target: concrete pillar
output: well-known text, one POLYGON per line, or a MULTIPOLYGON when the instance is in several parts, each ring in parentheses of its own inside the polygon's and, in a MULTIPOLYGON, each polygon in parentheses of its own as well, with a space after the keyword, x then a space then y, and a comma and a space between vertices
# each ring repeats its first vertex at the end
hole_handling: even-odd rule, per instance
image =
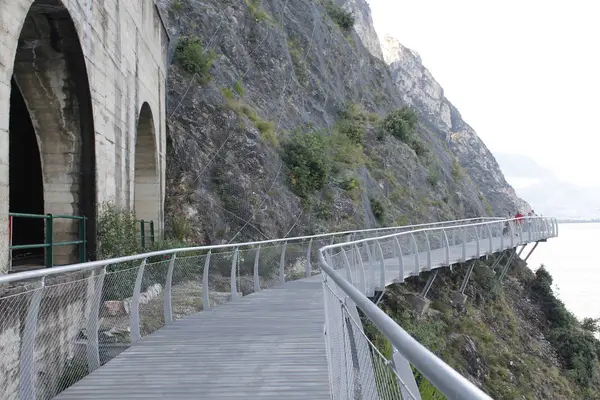
MULTIPOLYGON (((0 274, 7 273, 9 268, 8 261, 8 248, 9 244, 8 225, 9 197, 9 123, 10 97, 10 86, 0 81, 0 274)), ((0 62, 0 68, 2 67, 0 62)))

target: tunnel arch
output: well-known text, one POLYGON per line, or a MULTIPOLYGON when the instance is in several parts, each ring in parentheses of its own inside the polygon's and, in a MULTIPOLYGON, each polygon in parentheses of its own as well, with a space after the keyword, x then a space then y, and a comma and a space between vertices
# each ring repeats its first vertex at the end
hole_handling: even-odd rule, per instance
MULTIPOLYGON (((20 212, 87 217, 87 240, 86 259, 93 259, 95 254, 96 185, 95 168, 95 132, 90 88, 85 60, 78 33, 69 11, 61 0, 35 0, 31 4, 22 25, 14 58, 11 93, 9 138, 16 142, 29 120, 35 134, 40 161, 42 207, 20 207, 20 212), (24 101, 28 116, 18 110, 19 96, 24 101)), ((9 202, 12 208, 22 204, 25 195, 19 187, 19 163, 15 162, 31 150, 32 142, 28 141, 29 145, 18 150, 15 146, 10 146, 9 176, 9 202)), ((78 220, 57 219, 53 225, 53 242, 76 241, 79 236, 78 220)), ((77 246, 55 247, 53 261, 55 265, 75 262, 79 259, 77 246)), ((39 190, 39 182, 31 185, 33 190, 39 190)), ((15 218, 13 228, 22 222, 15 218)), ((25 240, 14 236, 13 240, 25 240)))
POLYGON ((160 198, 161 192, 160 188, 159 169, 157 157, 157 147, 156 134, 153 113, 149 104, 145 101, 141 107, 137 123, 137 129, 135 145, 134 190, 134 211, 138 220, 153 221, 157 236, 161 223, 161 205, 160 198))

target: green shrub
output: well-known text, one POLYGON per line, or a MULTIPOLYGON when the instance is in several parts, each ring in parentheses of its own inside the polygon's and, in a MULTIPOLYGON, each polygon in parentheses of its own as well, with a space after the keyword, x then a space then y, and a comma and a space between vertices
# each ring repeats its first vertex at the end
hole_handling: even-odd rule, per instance
POLYGON ((351 12, 348 12, 338 5, 330 1, 328 1, 325 6, 327 13, 332 20, 339 26, 341 30, 347 33, 353 28, 355 22, 355 18, 351 12))
POLYGON ((414 138, 408 142, 409 146, 414 150, 417 156, 422 157, 426 156, 428 154, 429 150, 421 140, 415 139, 414 138))
POLYGON ((98 215, 97 226, 98 254, 100 259, 106 259, 130 255, 137 254, 140 245, 139 238, 138 225, 134 213, 123 207, 119 207, 113 203, 103 203, 100 207, 98 215))
POLYGON ((346 136, 354 143, 360 145, 364 144, 365 127, 364 122, 357 120, 349 120, 345 119, 338 123, 338 131, 346 136))
POLYGON ((371 210, 374 216, 377 220, 377 221, 382 222, 384 218, 385 214, 385 209, 383 205, 380 200, 376 199, 370 199, 371 210))
POLYGON ((433 187, 434 187, 439 183, 441 176, 440 171, 436 168, 430 168, 427 178, 427 182, 433 187))
POLYGON ((415 111, 407 107, 405 107, 391 112, 384 118, 383 127, 384 131, 405 142, 408 142, 418 123, 418 117, 415 111))
POLYGON ((213 52, 206 53, 200 38, 196 36, 189 37, 183 37, 179 39, 175 51, 174 60, 181 68, 190 73, 195 74, 200 84, 206 84, 210 79, 210 72, 215 56, 213 52))
POLYGON ((191 228, 190 224, 187 220, 183 214, 176 214, 167 219, 166 222, 165 232, 166 236, 177 241, 183 243, 191 233, 191 228))
POLYGON ((589 386, 596 373, 596 368, 598 360, 598 348, 600 348, 600 342, 594 338, 591 332, 580 329, 581 326, 574 315, 568 311, 562 302, 554 296, 551 286, 553 281, 552 276, 542 265, 535 273, 535 278, 531 284, 532 293, 540 305, 543 312, 550 323, 550 328, 545 335, 563 361, 567 370, 569 377, 585 387, 589 386))
POLYGON ((283 148, 283 159, 289 171, 289 180, 292 191, 297 195, 304 198, 313 192, 322 188, 327 180, 330 168, 330 164, 326 152, 326 142, 324 136, 318 132, 312 132, 307 134, 297 133, 284 143, 283 148))
POLYGON ((452 161, 452 171, 451 171, 453 179, 456 181, 458 181, 462 178, 463 172, 462 173, 462 168, 456 159, 457 158, 453 158, 452 161))
POLYGON ((582 328, 583 329, 589 332, 594 333, 599 332, 600 330, 600 319, 588 318, 584 318, 581 324, 582 328))

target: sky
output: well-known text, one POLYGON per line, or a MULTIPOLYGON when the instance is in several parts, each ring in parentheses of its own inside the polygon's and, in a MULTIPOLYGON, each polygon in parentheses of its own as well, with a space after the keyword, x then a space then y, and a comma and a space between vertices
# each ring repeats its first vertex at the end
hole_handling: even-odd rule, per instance
POLYGON ((518 153, 529 156, 561 178, 575 184, 590 186, 600 185, 600 25, 600 0, 505 0, 501 2, 474 0, 367 0, 371 7, 378 35, 389 33, 403 44, 419 53, 425 65, 444 89, 446 97, 457 107, 466 122, 473 127, 492 152, 518 153))

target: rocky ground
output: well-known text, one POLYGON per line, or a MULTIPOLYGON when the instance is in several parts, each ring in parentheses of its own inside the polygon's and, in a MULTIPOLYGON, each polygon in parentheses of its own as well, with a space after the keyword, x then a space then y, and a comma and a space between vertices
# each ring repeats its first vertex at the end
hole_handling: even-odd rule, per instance
MULTIPOLYGON (((580 369, 562 352, 563 344, 553 339, 556 333, 552 320, 558 312, 548 307, 548 303, 562 304, 552 296, 552 300, 539 301, 535 289, 536 275, 520 260, 512 265, 511 270, 501 284, 484 263, 475 267, 470 283, 465 293, 469 298, 464 307, 452 303, 450 293, 457 290, 466 271, 466 267, 440 273, 428 295, 432 305, 426 315, 419 317, 409 310, 408 293, 421 290, 426 278, 410 279, 405 284, 395 287, 385 297, 382 307, 405 329, 427 347, 483 389, 494 399, 599 399, 600 386, 598 357, 600 353, 600 343, 583 330, 578 321, 568 318, 559 329, 574 332, 592 343, 592 354, 587 353, 591 363, 590 380, 583 385, 581 377, 585 368, 580 369)), ((424 390, 431 385, 421 377, 420 386, 427 395, 424 399, 445 399, 434 390, 424 390)), ((577 346, 583 346, 583 341, 570 345, 569 354, 579 351, 577 346)))

